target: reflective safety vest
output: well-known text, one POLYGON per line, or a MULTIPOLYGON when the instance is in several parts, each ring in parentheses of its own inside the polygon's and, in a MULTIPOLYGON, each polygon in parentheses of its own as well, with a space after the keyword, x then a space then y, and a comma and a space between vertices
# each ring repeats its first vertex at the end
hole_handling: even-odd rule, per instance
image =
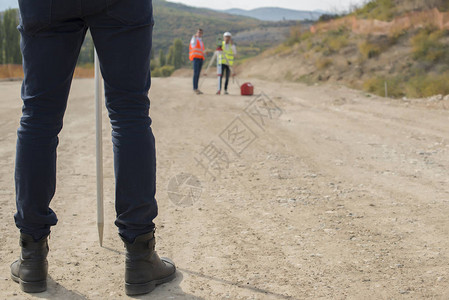
POLYGON ((194 59, 194 58, 205 59, 205 49, 202 40, 195 38, 196 40, 196 45, 194 46, 193 47, 191 42, 189 45, 189 58, 192 62, 194 59))
POLYGON ((222 45, 223 56, 221 62, 223 64, 225 64, 231 66, 233 65, 234 61, 234 52, 233 52, 231 43, 228 44, 228 49, 226 49, 226 42, 224 41, 223 40, 222 45))

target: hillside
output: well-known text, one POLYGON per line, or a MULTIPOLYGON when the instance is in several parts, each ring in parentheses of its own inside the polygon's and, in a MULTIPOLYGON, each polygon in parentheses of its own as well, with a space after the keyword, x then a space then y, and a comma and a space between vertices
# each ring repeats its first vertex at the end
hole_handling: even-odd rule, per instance
MULTIPOLYGON (((295 21, 272 22, 262 21, 256 19, 243 16, 238 16, 212 10, 192 7, 181 4, 169 2, 162 0, 153 0, 155 24, 153 39, 153 50, 156 59, 160 50, 167 54, 170 47, 175 39, 181 39, 184 45, 184 59, 187 63, 188 50, 187 48, 191 37, 199 27, 204 28, 204 38, 206 47, 210 50, 214 51, 218 37, 222 37, 223 32, 228 31, 232 32, 236 41, 239 46, 239 59, 244 59, 258 54, 267 48, 273 45, 273 42, 281 43, 287 38, 290 26, 295 25, 295 21)), ((88 33, 82 48, 79 61, 80 65, 91 64, 93 61, 93 44, 92 39, 88 33)), ((13 2, 13 7, 17 7, 17 3, 13 2)), ((15 35, 19 33, 14 29, 15 35)), ((10 4, 2 2, 2 5, 10 4)))
POLYGON ((383 21, 390 21, 394 18, 404 15, 404 14, 412 12, 429 10, 435 8, 439 9, 441 11, 447 11, 449 8, 449 1, 445 0, 377 0, 375 1, 370 1, 362 7, 354 11, 353 15, 362 18, 375 19, 383 21))
POLYGON ((228 13, 201 8, 192 7, 177 3, 169 2, 162 0, 153 0, 154 7, 155 23, 153 41, 153 45, 154 53, 158 53, 160 49, 167 51, 173 40, 177 38, 181 39, 186 47, 191 37, 199 26, 204 30, 204 39, 206 47, 211 50, 215 49, 217 38, 221 38, 224 31, 230 31, 239 47, 239 59, 255 56, 273 45, 281 43, 288 37, 290 27, 296 25, 297 21, 281 21, 277 22, 263 21, 244 16, 233 15, 228 13))
POLYGON ((166 54, 174 39, 181 39, 185 48, 183 52, 185 56, 184 61, 188 64, 188 44, 192 35, 195 33, 197 28, 202 28, 204 31, 204 40, 206 48, 210 51, 210 57, 217 44, 217 39, 221 39, 224 32, 229 30, 233 35, 233 39, 237 43, 239 55, 237 60, 243 60, 249 57, 254 57, 273 45, 274 43, 279 44, 286 40, 291 26, 297 25, 297 21, 283 21, 277 22, 263 21, 243 16, 238 16, 208 9, 192 7, 177 3, 168 2, 164 0, 153 0, 154 9, 155 23, 153 39, 153 50, 156 56, 162 48, 166 54))
POLYGON ((201 27, 204 31, 204 38, 206 46, 213 49, 215 46, 217 36, 221 36, 225 31, 229 31, 233 33, 268 25, 258 20, 241 16, 236 16, 212 10, 192 7, 177 3, 168 2, 164 0, 153 0, 155 22, 153 44, 155 53, 161 49, 167 49, 172 43, 174 38, 180 38, 187 44, 190 40, 191 36, 195 33, 197 28, 201 27))
MULTIPOLYGON (((161 49, 167 50, 175 38, 181 38, 186 44, 199 26, 205 30, 204 40, 206 44, 213 48, 215 44, 217 36, 226 31, 230 31, 234 33, 245 30, 249 30, 254 28, 272 26, 272 24, 265 23, 255 19, 247 17, 233 15, 208 9, 192 7, 178 3, 168 2, 164 0, 153 0, 155 25, 154 30, 153 47, 156 53, 161 49)), ((17 0, 1 0, 1 8, 18 8, 17 0)))
POLYGON ((409 1, 380 0, 371 2, 348 16, 317 25, 312 28, 314 33, 299 27, 292 29, 290 39, 282 45, 269 50, 240 68, 240 73, 244 76, 255 76, 261 78, 280 81, 284 80, 310 83, 329 82, 341 83, 351 87, 384 96, 387 92, 389 97, 401 97, 416 98, 449 94, 449 24, 449 13, 440 12, 445 10, 445 1, 434 1, 434 5, 429 7, 429 2, 419 1, 409 1), (388 14, 393 16, 388 22, 377 19, 369 19, 368 15, 380 16, 387 12, 386 7, 394 7, 388 14), (398 12, 398 7, 403 7, 404 13, 398 12))
POLYGON ((236 9, 230 9, 223 11, 229 14, 251 17, 259 20, 268 21, 299 20, 297 21, 310 20, 317 20, 324 13, 313 11, 304 11, 288 9, 281 8, 275 7, 264 7, 250 10, 236 9))
MULTIPOLYGON (((252 18, 241 16, 237 16, 208 9, 192 7, 183 4, 170 2, 163 0, 153 0, 153 4, 155 24, 153 32, 153 52, 156 57, 160 50, 163 50, 166 54, 175 39, 181 39, 186 49, 184 51, 186 60, 188 53, 188 44, 192 35, 196 32, 197 28, 202 28, 204 31, 204 41, 207 48, 211 50, 215 49, 217 38, 222 36, 225 31, 231 31, 234 35, 240 32, 261 28, 275 28, 284 34, 280 35, 285 38, 285 34, 292 24, 287 22, 280 23, 264 22, 252 18)), ((250 48, 248 54, 244 47, 241 52, 243 56, 258 54, 265 49, 258 46, 266 44, 266 38, 262 36, 256 40, 250 48)), ((88 36, 83 49, 87 50, 93 47, 90 36, 88 36)), ((84 51, 82 57, 90 60, 90 55, 86 55, 84 51)), ((242 46, 246 46, 243 40, 242 46)))

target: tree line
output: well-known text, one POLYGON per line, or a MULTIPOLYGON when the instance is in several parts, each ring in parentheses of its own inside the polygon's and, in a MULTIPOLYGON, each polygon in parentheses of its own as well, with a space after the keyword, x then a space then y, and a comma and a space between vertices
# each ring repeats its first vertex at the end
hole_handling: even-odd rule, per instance
MULTIPOLYGON (((0 64, 22 64, 22 59, 20 49, 20 34, 17 28, 19 21, 19 14, 18 9, 9 9, 3 12, 0 12, 0 64)), ((182 40, 178 38, 174 40, 167 52, 160 48, 157 58, 155 57, 154 50, 151 55, 151 68, 154 76, 157 77, 170 76, 174 70, 178 69, 185 65, 188 61, 188 50, 185 46, 182 40)), ((78 61, 78 65, 86 65, 93 64, 93 58, 94 46, 90 33, 88 33, 82 46, 78 61)))
POLYGON ((167 77, 171 75, 174 71, 180 68, 186 64, 188 54, 186 49, 182 40, 178 38, 174 40, 172 45, 169 48, 167 54, 163 49, 159 49, 158 57, 156 59, 154 53, 152 53, 151 68, 153 77, 167 77))
POLYGON ((9 9, 0 14, 0 64, 21 64, 22 60, 20 50, 20 35, 17 29, 17 26, 19 22, 18 11, 17 9, 9 9))

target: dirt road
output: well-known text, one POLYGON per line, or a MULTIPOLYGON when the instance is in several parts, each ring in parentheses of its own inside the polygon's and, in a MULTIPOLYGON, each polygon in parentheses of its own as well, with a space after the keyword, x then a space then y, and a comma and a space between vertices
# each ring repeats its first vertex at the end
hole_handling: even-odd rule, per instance
MULTIPOLYGON (((145 299, 449 299, 449 115, 443 103, 409 102, 368 97, 364 93, 336 86, 311 86, 254 81, 257 92, 265 92, 266 98, 238 97, 235 85, 229 96, 214 96, 215 80, 209 79, 202 88, 209 93, 198 97, 190 92, 190 78, 155 79, 151 90, 153 127, 157 142, 159 215, 157 219, 158 253, 173 258, 179 269, 176 281, 160 287, 145 299)), ((52 206, 59 218, 59 224, 53 228, 50 243, 49 291, 35 296, 23 294, 9 278, 9 264, 19 255, 18 233, 13 223, 14 204, 13 173, 15 134, 20 113, 19 82, 0 82, 1 157, 0 186, 0 295, 0 299, 125 299, 123 281, 124 249, 114 226, 114 190, 110 130, 104 113, 105 197, 106 223, 104 248, 99 248, 95 222, 95 133, 93 93, 93 80, 74 80, 59 149, 58 188, 52 206)))

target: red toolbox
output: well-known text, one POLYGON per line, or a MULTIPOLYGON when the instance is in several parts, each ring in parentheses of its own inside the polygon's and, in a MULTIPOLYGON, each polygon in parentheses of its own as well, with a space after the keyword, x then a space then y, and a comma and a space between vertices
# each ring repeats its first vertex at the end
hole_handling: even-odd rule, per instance
POLYGON ((241 85, 241 95, 248 96, 252 96, 254 92, 254 87, 251 83, 247 82, 241 85))

